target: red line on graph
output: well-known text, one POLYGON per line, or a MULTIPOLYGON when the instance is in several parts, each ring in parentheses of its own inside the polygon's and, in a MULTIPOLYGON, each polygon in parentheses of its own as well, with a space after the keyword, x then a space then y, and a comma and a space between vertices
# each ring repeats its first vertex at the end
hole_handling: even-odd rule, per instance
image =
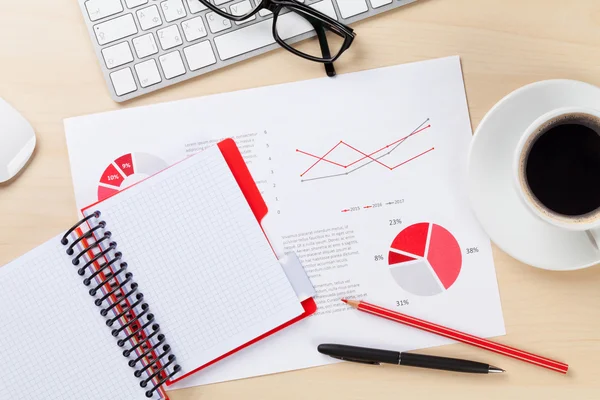
POLYGON ((321 161, 323 161, 338 166, 345 168, 348 167, 341 164, 331 161, 315 155, 297 149, 296 151, 303 154, 313 157, 321 161))
POLYGON ((343 141, 340 141, 322 156, 321 157, 298 149, 295 150, 298 152, 317 159, 318 160, 299 176, 302 177, 318 164, 322 161, 338 166, 342 168, 347 168, 355 164, 368 158, 377 163, 390 170, 392 170, 409 162, 435 149, 432 148, 420 154, 393 167, 391 167, 381 162, 375 158, 373 158, 374 155, 392 146, 401 144, 410 137, 426 130, 432 126, 430 124, 424 127, 379 149, 369 154, 363 152, 343 141), (329 160, 325 158, 335 149, 342 144, 363 156, 363 157, 356 160, 349 164, 345 165, 329 160))
POLYGON ((389 169, 393 170, 397 168, 426 154, 434 150, 435 149, 433 146, 432 148, 417 155, 395 166, 389 169))
MULTIPOLYGON (((345 166, 345 168, 349 167, 361 161, 362 161, 370 156, 372 156, 390 147, 403 142, 410 137, 423 131, 431 127, 431 125, 428 125, 400 139, 381 148, 372 153, 369 154, 369 155, 359 159, 345 166)), ((327 161, 329 160, 325 160, 323 161, 327 161)))
POLYGON ((367 158, 369 158, 373 161, 385 167, 389 168, 384 164, 376 159, 372 157, 350 145, 344 142, 342 143, 351 149, 361 154, 367 158))
POLYGON ((302 176, 306 174, 308 172, 321 161, 329 154, 334 150, 341 144, 342 144, 342 141, 341 141, 338 143, 330 150, 324 155, 321 157, 312 165, 303 173, 300 175, 302 176))

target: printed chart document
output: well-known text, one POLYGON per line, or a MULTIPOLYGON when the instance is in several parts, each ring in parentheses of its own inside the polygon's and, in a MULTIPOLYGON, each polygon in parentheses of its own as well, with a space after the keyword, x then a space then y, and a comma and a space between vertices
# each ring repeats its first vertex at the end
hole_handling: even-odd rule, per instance
POLYGON ((176 386, 186 387, 327 364, 335 361, 318 353, 315 346, 326 341, 373 347, 386 347, 404 351, 450 343, 446 339, 351 310, 339 300, 344 297, 362 299, 482 337, 498 336, 505 332, 490 243, 469 208, 466 185, 467 152, 472 135, 459 57, 452 57, 325 78, 70 119, 64 121, 77 203, 80 208, 111 195, 185 157, 212 146, 223 137, 235 138, 270 209, 263 224, 277 253, 297 252, 317 291, 318 312, 314 316, 215 365, 176 386))

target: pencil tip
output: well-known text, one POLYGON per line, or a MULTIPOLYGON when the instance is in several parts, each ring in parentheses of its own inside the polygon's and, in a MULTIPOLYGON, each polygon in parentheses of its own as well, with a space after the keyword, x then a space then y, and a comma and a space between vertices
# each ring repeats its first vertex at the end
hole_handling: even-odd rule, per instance
POLYGON ((500 368, 493 366, 490 365, 488 369, 488 372, 491 373, 502 373, 506 372, 506 371, 500 368))
POLYGON ((341 299, 342 301, 348 305, 353 308, 358 308, 360 303, 359 301, 348 299, 341 299))

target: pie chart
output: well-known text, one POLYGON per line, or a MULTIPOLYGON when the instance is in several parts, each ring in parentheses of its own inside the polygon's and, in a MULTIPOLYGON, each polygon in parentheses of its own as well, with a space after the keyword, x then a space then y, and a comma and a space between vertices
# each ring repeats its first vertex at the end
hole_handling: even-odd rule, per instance
POLYGON ((395 282, 407 292, 420 296, 432 296, 442 293, 450 288, 458 278, 462 267, 462 253, 459 244, 454 236, 442 226, 432 223, 423 222, 409 226, 400 232, 393 241, 388 256, 388 262, 391 274, 395 282))
POLYGON ((128 153, 116 159, 106 167, 100 178, 98 186, 98 200, 101 201, 138 182, 150 176, 155 174, 168 167, 167 163, 159 157, 145 153, 128 153))

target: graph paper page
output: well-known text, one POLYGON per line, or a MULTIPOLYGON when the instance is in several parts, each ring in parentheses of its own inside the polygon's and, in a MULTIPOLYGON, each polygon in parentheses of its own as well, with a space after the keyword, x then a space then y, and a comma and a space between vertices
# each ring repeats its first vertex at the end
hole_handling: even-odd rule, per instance
POLYGON ((60 242, 61 238, 57 237, 0 269, 0 398, 8 399, 46 400, 50 399, 73 400, 95 400, 100 399, 123 400, 146 399, 145 393, 121 352, 99 312, 71 261, 60 242))
POLYGON ((168 169, 87 210, 99 210, 137 281, 171 346, 184 373, 189 372, 302 314, 303 310, 297 297, 219 149, 215 146, 168 169))

